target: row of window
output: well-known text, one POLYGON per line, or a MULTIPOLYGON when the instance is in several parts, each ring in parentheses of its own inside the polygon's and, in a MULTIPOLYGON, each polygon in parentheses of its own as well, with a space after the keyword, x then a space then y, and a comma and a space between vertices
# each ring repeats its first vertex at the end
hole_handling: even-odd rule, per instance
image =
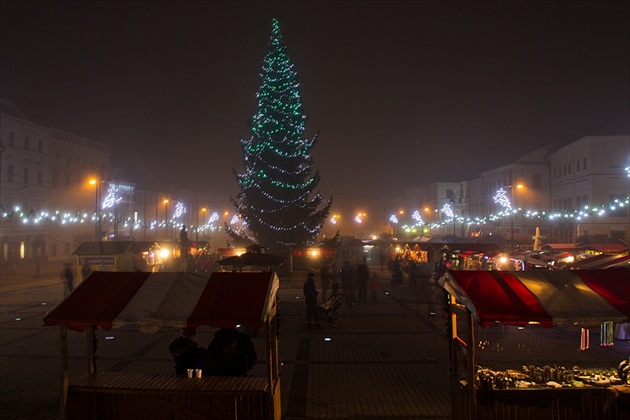
MULTIPOLYGON (((8 183, 19 183, 25 185, 31 184, 32 180, 31 180, 29 168, 23 168, 23 175, 21 180, 16 179, 18 176, 15 171, 13 165, 8 165, 7 170, 7 177, 6 179, 8 183)), ((72 187, 74 183, 76 187, 80 182, 77 180, 73 181, 70 173, 66 172, 65 174, 64 187, 64 191, 69 191, 72 187)), ((58 190, 58 172, 52 172, 50 186, 51 190, 58 190)), ((39 169, 36 174, 36 179, 35 181, 37 186, 43 186, 43 172, 39 169)))
MULTIPOLYGON (((572 163, 568 163, 553 169, 553 177, 554 179, 562 177, 572 173, 572 163)), ((587 169, 587 159, 583 158, 582 160, 577 160, 575 166, 575 172, 579 172, 579 171, 587 169)))
MULTIPOLYGON (((8 142, 8 146, 15 147, 16 147, 15 142, 15 133, 10 131, 9 134, 8 142)), ((31 141, 30 136, 24 136, 24 141, 23 146, 25 150, 30 150, 30 143, 31 141)), ((37 145, 37 152, 42 153, 43 153, 43 142, 42 140, 38 140, 37 145)))

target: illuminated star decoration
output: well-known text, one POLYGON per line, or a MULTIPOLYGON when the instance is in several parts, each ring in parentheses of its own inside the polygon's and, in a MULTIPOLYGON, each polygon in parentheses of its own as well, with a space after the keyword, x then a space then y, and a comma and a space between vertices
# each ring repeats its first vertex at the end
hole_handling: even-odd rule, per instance
POLYGON ((449 220, 453 219, 454 218, 454 214, 453 210, 450 206, 450 203, 445 203, 441 210, 447 218, 449 220))
MULTIPOLYGON (((412 215, 412 219, 416 221, 416 226, 423 226, 424 224, 421 214, 417 209, 412 215)), ((450 205, 449 208, 450 210, 450 205)))
POLYGON ((173 219, 177 219, 183 216, 186 212, 186 208, 183 202, 176 202, 175 204, 175 208, 173 216, 173 219))
POLYGON ((105 209, 113 207, 117 204, 122 200, 122 197, 117 196, 118 190, 115 185, 110 185, 108 188, 107 194, 102 204, 102 209, 105 209))
POLYGON ((358 214, 354 219, 357 223, 361 224, 362 223, 361 214, 358 214))
POLYGON ((498 204, 507 209, 511 209, 512 208, 510 200, 507 196, 507 193, 505 189, 502 188, 498 190, 493 198, 494 202, 498 204))

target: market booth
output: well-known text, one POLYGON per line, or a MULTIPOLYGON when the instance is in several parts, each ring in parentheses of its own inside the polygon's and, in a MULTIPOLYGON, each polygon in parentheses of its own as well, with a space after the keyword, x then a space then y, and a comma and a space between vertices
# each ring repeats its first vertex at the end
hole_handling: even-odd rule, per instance
POLYGON ((139 418, 218 419, 280 419, 281 413, 276 314, 279 279, 274 272, 249 272, 245 273, 215 272, 211 276, 180 272, 149 273, 145 272, 95 272, 44 317, 44 326, 59 325, 62 357, 62 418, 75 419, 135 419, 139 418), (204 325, 219 328, 230 328, 241 324, 256 328, 265 327, 267 377, 221 377, 181 378, 166 373, 158 375, 118 372, 96 372, 94 337, 96 327, 109 330, 130 324, 135 325, 143 333, 153 333, 162 328, 196 328, 204 325), (68 367, 67 328, 80 332, 87 331, 87 343, 88 375, 69 382, 68 367))
MULTIPOLYGON (((523 362, 517 357, 512 359, 505 353, 500 357, 505 361, 520 360, 521 364, 497 372, 491 367, 481 368, 478 355, 484 346, 492 344, 481 338, 483 329, 497 326, 522 330, 528 328, 574 328, 581 331, 581 354, 587 354, 590 327, 597 327, 609 343, 603 341, 600 345, 612 345, 612 324, 629 322, 630 317, 630 271, 624 269, 608 270, 551 271, 543 270, 521 271, 447 271, 439 281, 448 293, 451 346, 451 380, 454 419, 630 419, 630 386, 622 379, 611 374, 617 366, 605 366, 606 375, 577 370, 577 366, 561 367, 565 360, 556 360, 553 366, 536 366, 525 352, 523 362)), ((505 336, 515 336, 510 329, 505 336)), ((630 355, 626 352, 623 357, 627 360, 630 355)), ((546 354, 547 360, 554 355, 546 354)))

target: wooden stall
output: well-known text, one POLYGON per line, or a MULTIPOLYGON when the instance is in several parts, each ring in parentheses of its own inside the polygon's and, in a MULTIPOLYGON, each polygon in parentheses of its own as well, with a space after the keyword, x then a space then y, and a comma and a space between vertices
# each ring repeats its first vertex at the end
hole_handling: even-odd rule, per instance
POLYGON ((483 341, 477 335, 481 329, 499 324, 519 328, 536 325, 540 328, 564 327, 581 328, 601 327, 603 323, 626 323, 630 317, 630 270, 595 270, 561 271, 534 270, 517 272, 481 271, 447 271, 439 281, 448 294, 451 361, 452 414, 455 419, 630 419, 630 389, 626 378, 603 381, 593 378, 583 379, 578 372, 553 368, 542 371, 533 365, 518 366, 497 375, 495 371, 489 373, 478 365, 478 348, 483 341))
POLYGON ((136 419, 140 418, 165 419, 281 419, 281 409, 276 309, 279 280, 274 272, 217 272, 204 276, 191 273, 95 272, 77 287, 72 293, 45 316, 44 326, 59 326, 62 358, 61 379, 61 413, 63 419, 136 419), (96 327, 109 330, 129 324, 136 325, 140 331, 147 333, 156 332, 161 328, 195 328, 205 325, 218 328, 232 328, 239 324, 257 328, 264 327, 265 334, 267 375, 263 377, 204 377, 191 379, 162 374, 154 375, 125 372, 97 372, 95 362, 94 331, 96 327), (88 375, 72 380, 68 378, 67 329, 87 333, 87 351, 88 375))

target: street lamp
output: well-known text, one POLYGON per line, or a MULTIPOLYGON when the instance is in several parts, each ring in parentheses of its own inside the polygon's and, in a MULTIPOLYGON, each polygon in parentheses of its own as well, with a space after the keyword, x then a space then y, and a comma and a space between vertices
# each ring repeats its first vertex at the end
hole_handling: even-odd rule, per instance
MULTIPOLYGON (((197 212, 197 222, 196 239, 197 243, 198 241, 198 235, 200 226, 199 221, 199 217, 198 219, 199 214, 197 212)), ((201 209, 202 217, 202 222, 205 226, 205 213, 207 209, 205 207, 201 209)), ((203 237, 205 241, 205 231, 204 229, 204 233, 203 237)))
POLYGON ((95 223, 95 242, 101 242, 100 227, 100 208, 99 210, 100 205, 99 201, 100 185, 99 179, 90 179, 89 182, 90 185, 95 186, 95 218, 96 216, 95 223))
POLYGON ((165 204, 165 239, 168 239, 168 204, 169 200, 168 199, 164 199, 163 203, 165 204))

